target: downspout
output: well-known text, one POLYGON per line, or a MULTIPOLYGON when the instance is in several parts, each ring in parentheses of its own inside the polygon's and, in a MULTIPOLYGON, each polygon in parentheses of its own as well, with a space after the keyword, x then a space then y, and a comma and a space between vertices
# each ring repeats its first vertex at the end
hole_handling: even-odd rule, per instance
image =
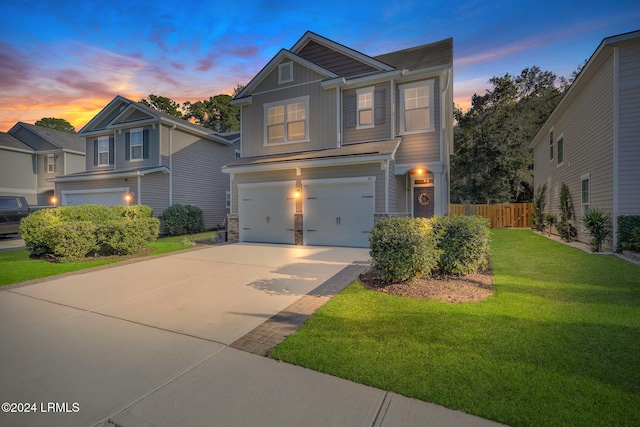
POLYGON ((141 176, 140 172, 138 172, 137 177, 137 194, 136 201, 137 199, 137 204, 140 205, 142 204, 141 197, 141 176))
POLYGON ((385 214, 388 215, 389 213, 389 172, 390 162, 391 161, 387 160, 383 163, 385 170, 385 214))
POLYGON ((172 159, 173 149, 172 144, 173 130, 178 126, 175 124, 169 129, 169 206, 173 205, 173 180, 172 159))

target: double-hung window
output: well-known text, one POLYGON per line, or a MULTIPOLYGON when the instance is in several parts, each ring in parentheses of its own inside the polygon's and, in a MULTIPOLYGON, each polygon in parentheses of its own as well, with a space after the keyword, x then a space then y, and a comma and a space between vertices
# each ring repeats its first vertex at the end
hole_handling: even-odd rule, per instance
POLYGON ((563 135, 560 135, 560 136, 557 141, 557 165, 559 166, 563 164, 564 162, 564 144, 563 135))
POLYGON ((110 161, 110 146, 109 137, 105 136, 98 139, 98 165, 101 166, 105 165, 109 165, 110 161))
POLYGON ((553 132, 553 128, 549 133, 549 157, 550 161, 553 161, 554 157, 554 145, 553 132))
POLYGON ((265 145, 272 144, 278 144, 298 142, 305 142, 309 140, 309 123, 308 119, 309 97, 305 96, 280 102, 265 104, 265 145))
POLYGON ((400 86, 401 120, 401 133, 417 133, 431 131, 435 130, 434 121, 433 103, 434 95, 434 83, 432 79, 428 81, 416 82, 400 86))
POLYGON ((49 153, 46 157, 46 172, 49 173, 54 173, 55 171, 55 155, 49 153))
POLYGON ((130 160, 143 160, 143 131, 140 127, 139 129, 132 129, 130 132, 130 160))
POLYGON ((374 126, 373 116, 374 100, 374 87, 367 88, 359 89, 356 91, 357 99, 357 128, 360 129, 374 126))
POLYGON ((590 174, 589 173, 581 175, 581 215, 584 216, 588 212, 590 204, 590 174))

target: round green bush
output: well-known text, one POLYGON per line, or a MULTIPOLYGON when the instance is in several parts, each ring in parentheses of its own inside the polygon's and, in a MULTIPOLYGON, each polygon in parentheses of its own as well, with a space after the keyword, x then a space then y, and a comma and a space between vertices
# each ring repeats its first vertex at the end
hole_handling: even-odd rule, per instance
POLYGON ((202 217, 202 211, 199 207, 191 205, 174 204, 163 211, 162 217, 168 232, 171 236, 200 233, 204 231, 204 225, 202 217))
POLYGON ((400 217, 402 218, 389 218, 381 220, 375 225, 370 234, 370 255, 372 259, 372 267, 381 277, 386 282, 393 283, 400 282, 420 277, 422 275, 428 275, 436 266, 439 255, 434 234, 428 220, 421 218, 400 217))
POLYGON ((438 269, 440 273, 458 275, 476 273, 481 266, 485 264, 488 251, 490 227, 487 219, 479 216, 467 216, 458 215, 452 216, 433 217, 430 221, 436 234, 437 246, 440 251, 438 262, 438 269))

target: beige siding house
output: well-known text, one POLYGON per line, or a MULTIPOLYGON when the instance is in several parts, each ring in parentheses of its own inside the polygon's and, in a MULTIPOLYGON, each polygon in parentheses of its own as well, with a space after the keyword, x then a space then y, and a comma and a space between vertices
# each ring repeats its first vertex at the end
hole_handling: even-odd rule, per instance
POLYGON ((111 205, 142 204, 152 206, 155 216, 160 216, 164 210, 172 204, 194 205, 202 208, 205 227, 211 229, 222 223, 229 211, 229 176, 220 172, 221 167, 234 158, 240 133, 221 134, 153 109, 142 104, 117 96, 78 133, 86 147, 86 159, 82 172, 67 174, 51 179, 55 184, 55 192, 63 206, 92 203, 111 205))
POLYGON ((6 133, 0 133, 0 194, 9 195, 24 196, 29 204, 33 206, 47 206, 52 204, 51 198, 54 192, 54 184, 47 180, 59 174, 72 173, 84 170, 85 156, 85 149, 84 138, 80 137, 75 134, 58 131, 50 128, 19 122, 6 133))
POLYGON ((241 156, 222 169, 231 176, 231 210, 229 218, 229 240, 294 244, 368 247, 369 232, 377 219, 392 216, 419 216, 446 215, 449 211, 449 158, 453 143, 452 116, 453 99, 452 86, 453 43, 451 39, 374 57, 369 56, 308 31, 290 50, 282 49, 247 85, 231 103, 241 108, 241 156))
POLYGON ((577 228, 579 241, 588 242, 591 238, 581 224, 580 217, 590 208, 604 209, 611 218, 612 240, 604 247, 610 249, 617 245, 617 217, 621 215, 640 215, 640 30, 604 39, 557 107, 531 143, 534 153, 534 182, 535 188, 546 183, 548 187, 547 212, 559 214, 559 195, 561 184, 567 183, 577 218, 573 221, 577 228))

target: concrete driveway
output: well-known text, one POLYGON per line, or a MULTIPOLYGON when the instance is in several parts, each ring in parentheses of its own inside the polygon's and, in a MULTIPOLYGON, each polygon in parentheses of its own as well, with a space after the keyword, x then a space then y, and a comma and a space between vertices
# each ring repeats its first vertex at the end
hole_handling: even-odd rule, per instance
POLYGON ((452 421, 464 420, 463 425, 483 425, 484 420, 241 351, 228 345, 298 300, 355 261, 368 260, 367 249, 248 244, 221 245, 95 270, 27 285, 0 288, 0 424, 9 426, 139 426, 338 425, 411 425, 407 412, 421 423, 430 415, 450 426, 452 421))
POLYGON ((0 252, 5 251, 11 250, 20 249, 25 247, 25 243, 19 234, 14 234, 10 235, 6 235, 0 236, 0 252))

